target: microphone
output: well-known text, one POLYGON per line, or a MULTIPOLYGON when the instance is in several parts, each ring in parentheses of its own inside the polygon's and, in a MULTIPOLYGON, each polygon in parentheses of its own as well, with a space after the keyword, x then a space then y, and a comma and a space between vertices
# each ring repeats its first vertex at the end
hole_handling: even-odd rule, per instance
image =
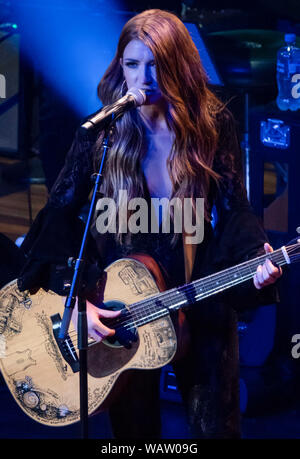
POLYGON ((146 101, 146 95, 144 91, 134 88, 132 88, 127 91, 126 95, 116 101, 112 104, 108 105, 104 107, 81 125, 81 130, 85 132, 96 127, 96 126, 101 128, 111 117, 114 119, 122 115, 127 111, 133 108, 143 105, 146 101))

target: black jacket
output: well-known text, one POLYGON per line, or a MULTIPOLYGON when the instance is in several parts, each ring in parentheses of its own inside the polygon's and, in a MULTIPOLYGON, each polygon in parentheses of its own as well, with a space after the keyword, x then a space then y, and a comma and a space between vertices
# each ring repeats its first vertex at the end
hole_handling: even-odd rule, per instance
MULTIPOLYGON (((276 287, 272 286, 257 290, 251 280, 244 284, 203 302, 186 313, 190 329, 192 344, 189 354, 184 360, 175 364, 176 373, 184 398, 191 399, 190 392, 195 392, 190 410, 190 421, 205 436, 239 436, 239 388, 237 324, 238 312, 264 304, 272 304, 278 300, 276 287)), ((84 226, 83 221, 78 217, 82 208, 87 202, 92 186, 91 176, 93 172, 93 147, 98 133, 82 135, 77 132, 63 168, 51 192, 47 205, 41 210, 33 224, 22 246, 26 256, 26 261, 18 282, 20 290, 42 287, 64 294, 64 282, 71 279, 71 271, 67 266, 68 257, 77 257, 84 226)), ((267 238, 262 226, 249 204, 241 177, 241 154, 232 115, 226 109, 219 118, 219 144, 214 163, 214 170, 222 176, 220 188, 212 186, 209 198, 209 204, 215 215, 214 224, 206 222, 203 242, 198 245, 192 278, 196 279, 241 262, 263 253, 263 245, 267 238)), ((98 235, 93 225, 87 253, 87 267, 85 274, 86 289, 91 289, 105 266, 116 259, 134 252, 143 252, 153 256, 160 265, 170 287, 184 283, 184 268, 182 242, 180 237, 175 247, 171 247, 171 235, 152 235, 138 234, 133 236, 130 246, 119 246, 112 235, 98 235)))

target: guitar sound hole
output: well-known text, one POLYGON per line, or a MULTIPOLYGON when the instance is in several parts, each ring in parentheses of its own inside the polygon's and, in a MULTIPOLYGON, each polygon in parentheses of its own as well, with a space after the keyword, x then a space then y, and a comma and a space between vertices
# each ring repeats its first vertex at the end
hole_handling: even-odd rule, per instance
POLYGON ((116 347, 124 347, 128 349, 132 348, 132 344, 138 340, 138 335, 136 327, 133 324, 132 318, 130 313, 127 309, 124 303, 115 300, 104 303, 101 306, 102 309, 106 309, 114 311, 118 310, 122 311, 118 318, 110 319, 101 319, 102 322, 107 326, 116 330, 115 335, 108 337, 102 341, 105 345, 116 347))

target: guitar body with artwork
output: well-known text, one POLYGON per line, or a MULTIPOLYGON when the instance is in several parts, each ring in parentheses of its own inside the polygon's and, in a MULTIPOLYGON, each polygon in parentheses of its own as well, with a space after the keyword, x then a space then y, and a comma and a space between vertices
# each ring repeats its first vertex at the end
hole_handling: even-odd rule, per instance
MULTIPOLYGON (((88 405, 89 415, 107 407, 110 399, 118 389, 118 384, 130 369, 154 369, 162 367, 172 361, 183 349, 182 326, 177 327, 177 323, 184 324, 182 311, 186 307, 201 307, 202 300, 253 278, 258 265, 263 264, 267 258, 280 267, 299 260, 300 238, 272 252, 171 290, 166 290, 163 277, 156 262, 150 257, 143 255, 118 260, 107 267, 100 282, 92 302, 102 308, 121 309, 122 313, 115 319, 100 319, 108 326, 116 330, 116 334, 98 343, 90 340, 87 354, 88 364, 88 405), (171 316, 174 311, 175 318, 176 332, 171 316)), ((51 426, 64 426, 79 421, 80 417, 79 365, 77 346, 77 332, 71 322, 66 339, 60 340, 58 336, 64 311, 64 300, 58 294, 40 289, 35 293, 19 292, 16 279, 0 290, 0 367, 6 383, 14 398, 25 413, 38 422, 51 426)))
MULTIPOLYGON (((52 426, 64 426, 78 421, 80 417, 79 382, 79 364, 77 346, 77 334, 71 322, 68 337, 62 344, 58 338, 59 327, 64 311, 64 301, 55 293, 41 289, 35 294, 18 291, 17 282, 13 281, 1 289, 0 304, 0 345, 1 371, 8 387, 16 401, 25 413, 38 422, 52 426)), ((95 412, 107 397, 120 375, 128 369, 155 369, 163 366, 172 360, 176 351, 177 343, 176 334, 170 316, 166 315, 158 319, 124 332, 110 340, 99 343, 90 343, 88 354, 88 396, 89 414, 95 412)), ((106 269, 104 279, 104 298, 99 298, 99 305, 103 307, 101 299, 111 309, 131 308, 129 305, 159 293, 159 287, 164 288, 163 280, 154 261, 144 256, 143 262, 149 262, 151 268, 156 268, 153 276, 145 264, 135 259, 122 259, 115 262, 106 269)))

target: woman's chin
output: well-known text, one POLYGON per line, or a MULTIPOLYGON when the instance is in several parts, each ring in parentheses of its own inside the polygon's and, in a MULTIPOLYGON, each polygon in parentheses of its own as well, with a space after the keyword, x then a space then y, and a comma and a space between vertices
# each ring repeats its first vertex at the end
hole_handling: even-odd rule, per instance
POLYGON ((161 94, 153 91, 145 91, 146 97, 146 101, 144 105, 160 105, 163 101, 164 100, 161 94))

